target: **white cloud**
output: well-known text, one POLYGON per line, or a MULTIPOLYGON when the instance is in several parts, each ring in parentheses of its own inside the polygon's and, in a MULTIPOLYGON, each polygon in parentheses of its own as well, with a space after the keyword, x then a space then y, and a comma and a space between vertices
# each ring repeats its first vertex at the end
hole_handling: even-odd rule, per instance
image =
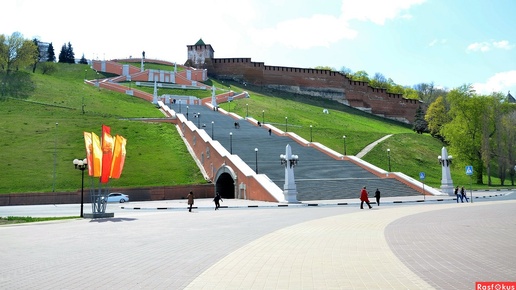
POLYGON ((512 88, 516 87, 516 70, 510 70, 512 71, 501 72, 496 74, 491 77, 484 83, 478 83, 472 84, 477 93, 482 94, 490 94, 494 92, 500 92, 505 93, 512 88))
POLYGON ((476 52, 476 51, 485 52, 489 51, 494 48, 509 50, 515 47, 512 45, 507 40, 503 40, 501 41, 483 42, 479 42, 473 43, 469 45, 468 46, 466 50, 476 52))
POLYGON ((337 16, 332 15, 334 11, 328 11, 328 14, 318 14, 303 18, 291 19, 278 23, 274 26, 260 29, 253 28, 249 29, 249 35, 253 38, 253 42, 262 46, 271 46, 275 44, 280 44, 287 47, 306 49, 314 47, 327 47, 334 43, 344 39, 353 39, 359 34, 350 24, 350 20, 370 21, 377 24, 382 25, 388 20, 396 18, 410 19, 412 16, 406 12, 411 6, 425 2, 427 0, 401 0, 389 1, 367 0, 358 1, 354 0, 342 0, 341 5, 341 14, 337 16))
POLYGON ((357 35, 356 31, 348 27, 346 22, 333 16, 327 15, 315 15, 309 18, 302 18, 289 20, 278 23, 274 28, 258 29, 250 29, 249 34, 253 37, 253 41, 258 44, 265 46, 270 46, 276 43, 289 47, 305 49, 313 47, 327 47, 331 44, 345 38, 352 39, 357 35))
POLYGON ((398 17, 401 17, 405 19, 409 19, 412 17, 406 10, 412 6, 424 3, 427 0, 392 0, 388 1, 368 0, 342 0, 342 5, 341 9, 343 18, 347 20, 353 20, 370 21, 379 25, 383 25, 388 20, 394 19, 398 17))
POLYGON ((441 44, 441 45, 446 43, 448 41, 445 39, 435 39, 433 40, 429 43, 429 45, 430 47, 435 46, 439 44, 441 44))
POLYGON ((508 44, 510 43, 506 40, 504 40, 497 42, 493 42, 493 46, 497 48, 509 50, 515 47, 513 46, 515 45, 508 44))

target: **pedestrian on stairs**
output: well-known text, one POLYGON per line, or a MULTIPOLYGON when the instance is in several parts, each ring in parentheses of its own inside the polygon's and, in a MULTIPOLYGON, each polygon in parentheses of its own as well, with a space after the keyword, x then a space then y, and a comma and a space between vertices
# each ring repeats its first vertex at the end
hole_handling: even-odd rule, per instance
POLYGON ((363 209, 363 203, 365 202, 369 207, 370 210, 373 207, 370 204, 368 197, 368 193, 366 189, 366 186, 364 186, 361 191, 360 199, 361 201, 360 208, 363 209))

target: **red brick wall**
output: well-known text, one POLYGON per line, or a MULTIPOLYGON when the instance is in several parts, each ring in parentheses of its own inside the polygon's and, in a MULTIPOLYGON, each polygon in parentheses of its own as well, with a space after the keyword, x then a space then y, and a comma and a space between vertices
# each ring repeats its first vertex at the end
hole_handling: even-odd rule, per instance
MULTIPOLYGON (((121 192, 129 195, 130 201, 141 201, 164 200, 181 199, 185 198, 189 191, 193 191, 197 198, 209 198, 214 197, 214 189, 212 185, 208 184, 204 185, 167 186, 155 187, 133 188, 111 188, 109 192, 121 192)), ((71 204, 80 203, 81 194, 80 190, 73 192, 57 192, 35 193, 24 193, 0 194, 0 206, 25 205, 54 204, 71 204)), ((84 203, 91 203, 90 199, 89 188, 84 188, 84 203)))
POLYGON ((341 73, 325 70, 274 66, 268 66, 258 62, 252 62, 250 58, 227 58, 225 59, 212 59, 207 62, 208 74, 217 78, 234 80, 290 92, 332 99, 357 108, 382 116, 410 123, 414 121, 415 113, 420 101, 405 99, 399 94, 392 94, 382 89, 371 88, 367 82, 352 81, 341 73))

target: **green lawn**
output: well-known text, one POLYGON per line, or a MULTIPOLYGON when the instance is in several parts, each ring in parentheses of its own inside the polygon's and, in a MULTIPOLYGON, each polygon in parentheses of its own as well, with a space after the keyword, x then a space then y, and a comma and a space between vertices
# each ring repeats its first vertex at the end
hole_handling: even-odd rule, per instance
POLYGON ((23 192, 40 192, 77 190, 80 185, 80 171, 74 169, 72 159, 85 157, 83 131, 94 132, 100 135, 102 124, 110 126, 113 135, 118 134, 127 138, 127 155, 123 174, 120 179, 111 181, 110 185, 114 187, 158 186, 165 185, 205 183, 204 179, 192 159, 173 125, 165 123, 153 123, 129 120, 128 118, 155 117, 163 117, 162 113, 150 103, 141 99, 97 88, 83 84, 85 65, 74 65, 58 64, 59 72, 51 76, 36 74, 33 77, 38 89, 28 101, 12 100, 0 103, 0 132, 3 137, 0 142, 0 173, 0 193, 23 192), (81 114, 83 101, 85 105, 85 114, 81 114))

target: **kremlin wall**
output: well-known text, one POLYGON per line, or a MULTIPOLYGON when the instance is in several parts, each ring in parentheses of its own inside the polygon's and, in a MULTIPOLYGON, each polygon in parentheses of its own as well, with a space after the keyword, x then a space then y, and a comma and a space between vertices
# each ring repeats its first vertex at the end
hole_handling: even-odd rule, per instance
POLYGON ((385 90, 371 87, 368 82, 356 81, 352 80, 342 73, 333 71, 316 69, 274 66, 266 65, 262 62, 254 62, 249 58, 214 58, 214 51, 210 44, 206 45, 201 39, 194 45, 188 45, 188 59, 185 65, 208 70, 208 76, 218 79, 235 81, 292 93, 330 99, 341 103, 376 115, 406 123, 410 123, 414 121, 417 108, 422 104, 419 100, 407 99, 400 94, 390 93, 385 90))

